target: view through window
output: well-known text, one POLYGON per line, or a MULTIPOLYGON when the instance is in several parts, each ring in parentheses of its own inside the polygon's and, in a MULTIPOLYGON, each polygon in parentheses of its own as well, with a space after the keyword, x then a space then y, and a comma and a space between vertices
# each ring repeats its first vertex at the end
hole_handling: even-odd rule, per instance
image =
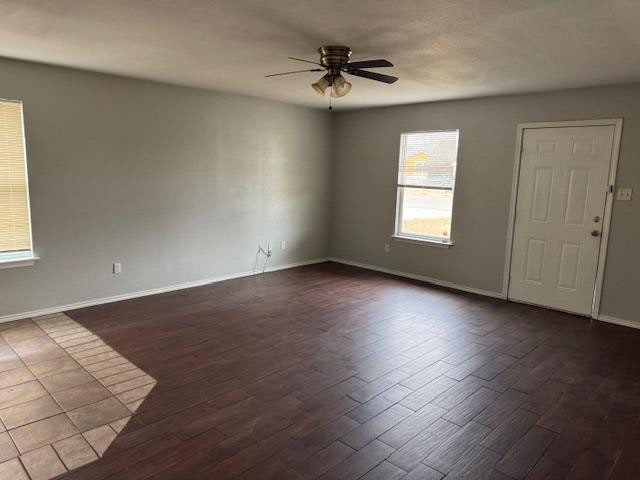
POLYGON ((457 160, 459 130, 408 133, 402 134, 401 138, 397 200, 396 235, 446 243, 451 241, 452 210, 457 160))

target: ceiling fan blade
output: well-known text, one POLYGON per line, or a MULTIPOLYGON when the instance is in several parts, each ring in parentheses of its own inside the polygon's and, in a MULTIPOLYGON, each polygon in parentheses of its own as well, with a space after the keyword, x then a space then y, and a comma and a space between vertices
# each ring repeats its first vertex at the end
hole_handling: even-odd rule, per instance
POLYGON ((307 59, 302 59, 294 57, 286 57, 289 59, 303 62, 310 63, 317 65, 321 65, 319 62, 306 60, 307 59))
POLYGON ((317 72, 324 71, 324 69, 311 69, 307 70, 302 70, 285 72, 273 74, 265 75, 265 77, 271 77, 298 73, 311 72, 317 72))
POLYGON ((374 60, 370 60, 351 62, 347 64, 344 68, 348 70, 351 69, 370 68, 393 67, 393 64, 387 60, 383 59, 378 59, 374 60))
POLYGON ((379 81, 384 83, 391 84, 397 81, 398 77, 391 76, 382 74, 375 72, 366 71, 366 70, 355 69, 353 70, 346 70, 345 72, 352 75, 370 79, 373 80, 379 81))

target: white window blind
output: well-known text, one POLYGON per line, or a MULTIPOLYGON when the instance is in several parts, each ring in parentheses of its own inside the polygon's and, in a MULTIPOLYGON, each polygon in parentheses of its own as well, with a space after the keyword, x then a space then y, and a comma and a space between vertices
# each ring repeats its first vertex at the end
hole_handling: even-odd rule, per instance
POLYGON ((453 204, 453 193, 455 184, 459 130, 449 131, 438 131, 407 133, 401 136, 400 156, 398 174, 398 190, 396 228, 396 235, 446 243, 451 241, 451 228, 453 204))
POLYGON ((458 131, 442 131, 402 134, 402 142, 398 183, 402 186, 408 186, 453 189, 455 181, 458 139, 458 131))
POLYGON ((31 253, 31 234, 24 135, 23 126, 22 103, 13 101, 0 100, 0 259, 15 258, 31 253))

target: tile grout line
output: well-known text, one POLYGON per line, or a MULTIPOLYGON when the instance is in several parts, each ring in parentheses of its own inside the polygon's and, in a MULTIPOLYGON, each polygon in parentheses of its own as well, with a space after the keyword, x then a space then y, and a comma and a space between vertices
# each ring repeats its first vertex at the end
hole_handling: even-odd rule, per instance
MULTIPOLYGON (((6 343, 9 348, 20 361, 24 366, 28 370, 38 383, 45 392, 49 393, 40 382, 29 366, 24 361, 22 357, 17 353, 13 347, 1 333, 0 334, 4 339, 6 343)), ((3 420, 3 426, 4 426, 9 437, 15 449, 18 454, 18 458, 29 478, 31 478, 21 458, 22 455, 11 433, 11 430, 5 426, 3 420)), ((12 408, 18 405, 24 404, 28 402, 23 402, 6 408, 12 408)), ((24 382, 21 384, 28 383, 29 382, 24 382)), ((44 332, 41 328, 40 330, 44 333, 44 332)), ((44 397, 38 397, 39 399, 44 397)), ((11 388, 10 386, 6 388, 11 388)), ((35 337, 30 337, 33 338, 35 337)), ((20 368, 22 367, 17 367, 20 368)))
MULTIPOLYGON (((78 434, 82 437, 83 440, 87 442, 87 443, 91 449, 96 455, 98 458, 102 458, 102 457, 106 451, 106 449, 104 453, 103 451, 103 455, 99 454, 98 452, 92 444, 88 440, 83 433, 87 433, 86 432, 78 434)), ((105 426, 109 426, 113 431, 113 428, 111 428, 110 424, 106 424, 101 426, 95 427, 97 430, 97 428, 101 428, 105 426)), ((92 429, 88 431, 95 430, 93 429, 92 429)), ((127 417, 122 417, 125 418, 127 417)), ((117 437, 117 432, 116 435, 117 437)))
MULTIPOLYGON (((137 367, 128 359, 115 350, 112 346, 108 344, 98 335, 97 335, 62 312, 59 316, 66 319, 76 325, 84 331, 89 333, 88 337, 96 337, 90 341, 69 346, 62 346, 55 338, 49 337, 56 343, 77 363, 95 379, 99 383, 110 392, 111 395, 125 408, 134 415, 136 408, 129 407, 132 403, 140 401, 138 399, 133 400, 125 404, 121 401, 118 395, 135 390, 135 389, 144 387, 148 385, 155 385, 157 383, 155 379, 142 370, 137 367), (124 381, 126 382, 118 382, 107 387, 103 382, 104 379, 99 378, 94 374, 111 367, 107 367, 94 371, 90 371, 87 367, 91 365, 95 365, 102 362, 100 361, 88 364, 81 363, 75 354, 83 351, 90 350, 91 348, 72 353, 68 351, 68 349, 82 345, 86 345, 95 341, 99 341, 102 342, 103 346, 107 346, 110 350, 104 353, 114 352, 116 355, 103 361, 115 360, 114 359, 119 358, 124 361, 113 366, 122 365, 128 363, 134 367, 126 371, 132 370, 138 368, 143 374, 124 381), (149 377, 150 381, 127 389, 117 393, 113 392, 112 388, 120 383, 125 383, 136 379, 137 378, 144 377, 145 375, 149 377)), ((40 323, 34 321, 48 336, 49 334, 40 325, 40 323)), ((148 393, 140 398, 145 398, 148 393)), ((78 337, 82 339, 86 337, 78 337)))
MULTIPOLYGON (((24 425, 20 425, 20 426, 13 429, 5 429, 14 447, 18 453, 18 456, 13 458, 17 458, 28 478, 31 479, 33 478, 30 473, 22 457, 26 454, 37 450, 42 447, 35 448, 29 452, 21 453, 12 435, 11 430, 15 430, 17 428, 23 427, 24 425)), ((5 338, 5 341, 11 350, 20 360, 27 369, 35 379, 35 380, 40 386, 57 405, 57 401, 53 397, 49 391, 44 387, 37 376, 33 371, 30 366, 24 361, 22 357, 5 338)), ((48 334, 35 322, 33 322, 41 332, 48 337, 48 334)), ((19 405, 22 405, 30 401, 26 401, 6 408, 12 408, 19 405)), ((61 458, 60 460, 66 473, 68 470, 61 458)), ((52 444, 48 444, 57 456, 58 455, 55 449, 52 444)), ((30 422, 26 425, 34 423, 43 419, 30 422)), ((31 400, 31 401, 46 397, 44 396, 31 400)), ((38 336, 34 336, 23 340, 27 340, 31 338, 35 338, 38 336)), ((64 409, 60 406, 60 407, 64 413, 64 409)), ((23 382, 24 384, 29 382, 23 382)), ((46 418, 51 418, 50 416, 46 418)))
MULTIPOLYGON (((17 456, 19 457, 13 457, 16 458, 22 467, 25 473, 29 479, 30 479, 34 478, 30 475, 25 463, 24 462, 21 455, 17 456)), ((65 469, 66 471, 66 466, 65 469)))
MULTIPOLYGON (((125 390, 121 392, 115 393, 108 387, 102 383, 101 379, 98 378, 93 374, 104 369, 100 369, 94 372, 90 371, 85 367, 97 364, 102 362, 100 361, 88 364, 83 364, 75 357, 74 353, 78 353, 79 352, 69 353, 68 349, 76 346, 83 345, 97 341, 102 341, 103 345, 109 347, 111 352, 115 352, 115 356, 104 360, 105 361, 114 360, 112 359, 120 358, 124 360, 122 363, 116 365, 127 363, 134 365, 134 368, 138 368, 131 362, 127 358, 120 354, 116 351, 109 345, 105 342, 97 335, 92 332, 85 327, 79 324, 74 320, 64 314, 62 314, 72 322, 79 326, 76 328, 82 328, 84 332, 88 332, 90 337, 94 337, 96 338, 86 342, 77 344, 65 347, 60 344, 55 338, 50 337, 48 333, 41 327, 39 323, 34 321, 42 331, 58 345, 77 363, 86 371, 93 377, 102 385, 121 403, 118 395, 126 392, 134 390, 137 388, 156 383, 155 379, 149 375, 150 380, 149 382, 139 385, 133 387, 129 389, 125 390)), ((127 380, 127 381, 135 379, 143 376, 148 374, 146 372, 141 375, 132 379, 127 380)), ((123 406, 133 413, 132 409, 123 404, 123 406)), ((137 399, 129 402, 130 403, 137 401, 137 399)), ((105 367, 106 369, 111 367, 105 367)), ((79 338, 84 338, 83 336, 79 338)), ((61 343, 66 343, 65 341, 61 343)))
MULTIPOLYGON (((32 478, 22 457, 43 448, 51 447, 65 472, 69 471, 54 444, 77 436, 81 437, 98 459, 103 456, 98 453, 97 446, 101 442, 100 450, 104 454, 119 433, 111 424, 124 421, 120 432, 126 425, 149 392, 142 393, 140 397, 125 404, 118 396, 142 388, 155 388, 156 380, 110 346, 97 335, 64 314, 60 314, 46 319, 46 324, 32 319, 28 320, 38 333, 14 340, 12 344, 39 338, 46 338, 65 354, 29 364, 25 360, 3 335, 8 350, 20 364, 14 368, 9 368, 6 372, 23 368, 33 378, 4 387, 9 389, 32 382, 38 385, 44 394, 40 396, 5 407, 7 409, 21 406, 33 401, 48 398, 57 406, 60 412, 19 425, 11 429, 4 428, 17 454, 18 461, 29 478, 32 478), (94 382, 108 393, 107 397, 67 410, 45 385, 44 381, 48 378, 77 370, 87 373, 92 380, 57 391, 62 392, 79 387, 87 383, 94 382), (13 431, 62 414, 69 421, 75 433, 21 453, 13 437, 13 431), (114 402, 128 414, 83 431, 79 427, 68 414, 82 408, 90 407, 106 400, 114 402), (38 375, 33 366, 54 361, 67 358, 73 364, 71 369, 60 371, 52 370, 46 375, 38 375), (108 433, 106 439, 100 440, 99 434, 91 440, 85 434, 106 427, 108 433), (98 372, 121 365, 127 365, 124 370, 98 378, 98 372), (49 324, 58 329, 62 323, 62 329, 53 331, 57 333, 75 329, 73 334, 52 336, 46 329, 49 324), (115 365, 109 364, 95 371, 89 371, 87 367, 116 359, 123 360, 115 365), (107 350, 94 355, 76 356, 84 351, 92 350, 98 348, 107 350), (121 384, 128 384, 125 389, 116 393, 112 390, 121 384), (101 355, 108 357, 96 362, 86 363, 85 359, 94 360, 101 355), (124 375, 124 380, 107 385, 111 379, 117 378, 124 375), (88 345, 95 342, 99 344, 82 350, 82 345, 88 345), (134 371, 133 376, 129 378, 126 374, 134 371), (73 348, 73 353, 68 350, 73 348)), ((2 330, 0 334, 12 327, 2 330)), ((0 418, 1 425, 5 426, 0 418)))

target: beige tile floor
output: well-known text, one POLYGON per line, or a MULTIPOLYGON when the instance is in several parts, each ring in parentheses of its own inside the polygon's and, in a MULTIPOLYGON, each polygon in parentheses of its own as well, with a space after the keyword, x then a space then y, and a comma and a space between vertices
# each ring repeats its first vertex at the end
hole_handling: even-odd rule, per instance
POLYGON ((155 385, 155 380, 107 345, 97 336, 64 314, 54 314, 32 319, 0 324, 0 479, 25 480, 46 480, 96 460, 101 457, 155 385))

